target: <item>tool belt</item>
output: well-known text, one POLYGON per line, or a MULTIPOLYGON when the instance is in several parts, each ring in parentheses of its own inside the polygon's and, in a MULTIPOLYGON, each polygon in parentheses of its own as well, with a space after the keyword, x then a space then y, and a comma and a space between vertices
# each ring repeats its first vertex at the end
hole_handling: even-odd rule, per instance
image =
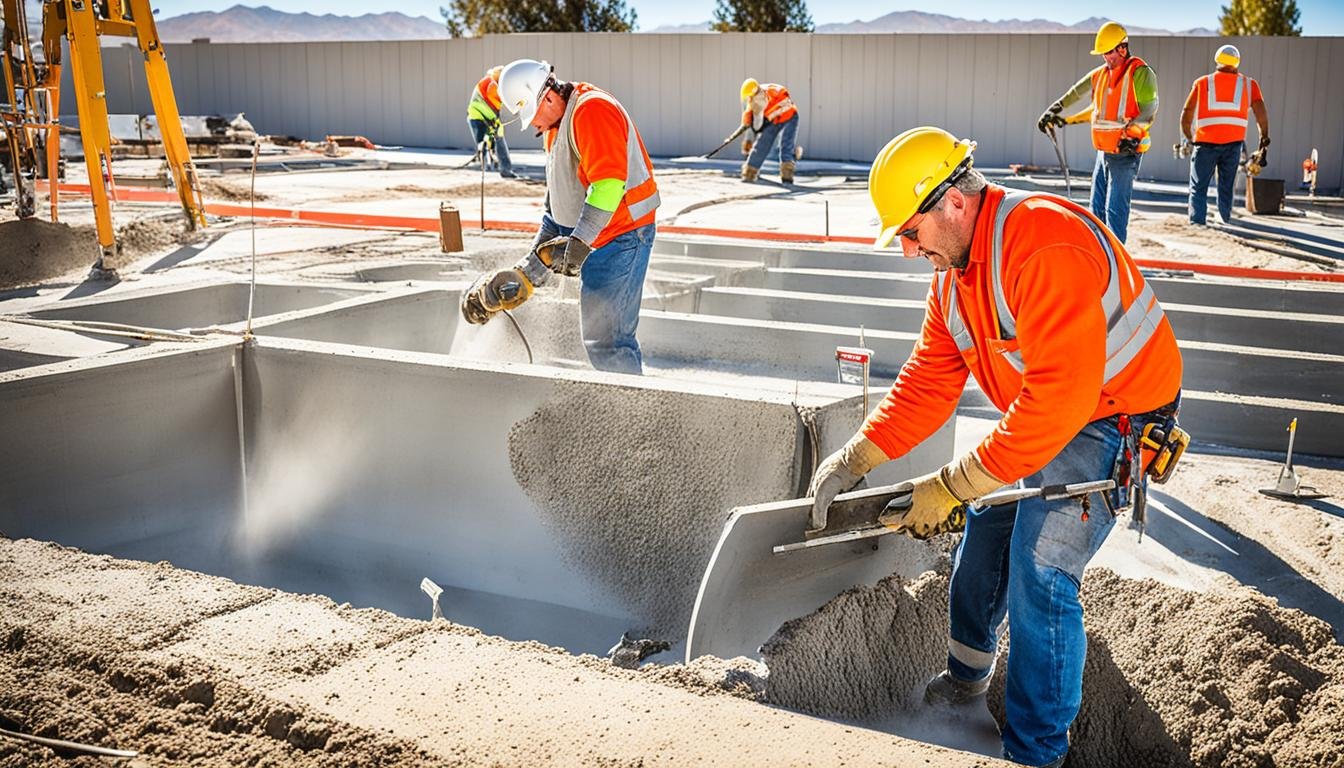
POLYGON ((1177 422, 1181 398, 1179 393, 1171 403, 1143 414, 1121 414, 1114 417, 1121 439, 1121 445, 1115 460, 1112 475, 1116 485, 1113 491, 1103 495, 1113 516, 1132 506, 1132 518, 1139 524, 1141 537, 1146 521, 1146 489, 1148 478, 1160 485, 1168 480, 1189 444, 1190 436, 1177 422))

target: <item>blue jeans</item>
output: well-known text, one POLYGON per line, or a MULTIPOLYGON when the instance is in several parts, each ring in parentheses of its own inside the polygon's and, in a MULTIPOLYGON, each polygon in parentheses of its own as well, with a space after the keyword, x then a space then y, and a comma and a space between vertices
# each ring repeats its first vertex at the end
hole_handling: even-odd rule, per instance
POLYGON ((756 139, 747 161, 748 166, 759 169, 771 153, 778 137, 779 143, 779 162, 794 160, 796 138, 799 122, 799 114, 795 115, 782 123, 766 122, 756 139))
POLYGON ((1198 224, 1205 224, 1207 213, 1207 191, 1215 170, 1217 171, 1217 201, 1220 218, 1224 223, 1231 222, 1235 179, 1242 149, 1242 141, 1222 144, 1195 143, 1190 165, 1189 208, 1189 221, 1198 224))
MULTIPOLYGON (((1002 733, 1004 757, 1033 767, 1047 764, 1068 752, 1068 730, 1080 707, 1086 638, 1078 593, 1084 567, 1101 546, 1115 522, 1100 496, 1092 493, 1086 521, 1079 499, 1044 501, 1038 498, 988 509, 968 516, 966 531, 955 553, 949 594, 950 624, 948 671, 962 680, 979 680, 992 673, 1000 627, 1006 615, 1012 636, 1007 660, 1006 723, 1002 733)), ((1122 443, 1114 417, 1090 423, 1043 469, 1023 481, 1026 487, 1109 479, 1122 443)))
POLYGON ((494 135, 485 121, 474 119, 468 120, 477 148, 488 137, 492 139, 499 162, 499 173, 505 177, 511 177, 513 173, 507 145, 505 138, 502 134, 494 135))
POLYGON ((1095 216, 1104 222, 1122 244, 1126 241, 1133 186, 1140 164, 1141 156, 1137 154, 1121 153, 1116 154, 1098 151, 1092 179, 1091 209, 1095 216))
MULTIPOLYGON (((652 223, 620 235, 592 252, 584 262, 580 272, 581 286, 580 303, 582 340, 591 363, 596 370, 642 375, 642 357, 636 334, 641 306, 643 285, 656 231, 652 223)), ((558 224, 546 213, 542 228, 549 227, 569 236, 573 229, 558 224)))

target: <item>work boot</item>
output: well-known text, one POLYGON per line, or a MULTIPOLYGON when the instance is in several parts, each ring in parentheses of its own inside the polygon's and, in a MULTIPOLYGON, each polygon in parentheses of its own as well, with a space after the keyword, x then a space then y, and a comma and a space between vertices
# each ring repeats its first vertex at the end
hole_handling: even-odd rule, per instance
POLYGON ((754 182, 757 180, 759 173, 759 169, 744 163, 741 170, 741 179, 746 182, 754 182))
POLYGON ((992 674, 987 674, 983 679, 976 681, 965 681, 955 677, 945 669, 925 685, 924 700, 926 704, 944 704, 959 706, 970 703, 987 692, 992 674))
POLYGON ((792 184, 794 181, 795 161, 787 160, 780 164, 780 174, 781 182, 785 184, 792 184))

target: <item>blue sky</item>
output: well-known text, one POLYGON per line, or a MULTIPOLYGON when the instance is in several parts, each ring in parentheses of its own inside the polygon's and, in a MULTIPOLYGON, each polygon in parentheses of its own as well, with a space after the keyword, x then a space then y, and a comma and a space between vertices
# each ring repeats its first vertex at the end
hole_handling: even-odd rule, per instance
MULTIPOLYGON (((1091 16, 1104 16, 1117 7, 1113 3, 1082 6, 1069 0, 1028 0, 1015 4, 1006 12, 1003 0, 960 0, 953 11, 942 9, 935 11, 970 19, 1042 18, 1070 24, 1091 16)), ((1222 2, 1178 2, 1155 0, 1130 0, 1124 4, 1124 17, 1134 24, 1177 30, 1201 26, 1215 28, 1222 2)), ((627 4, 638 11, 640 29, 647 30, 661 25, 691 23, 710 19, 715 0, 627 0, 627 4)), ((856 0, 829 0, 808 2, 815 23, 847 22, 857 19, 870 19, 895 10, 932 10, 928 4, 893 3, 887 4, 856 0)), ((1297 0, 1304 35, 1344 35, 1344 3, 1339 0, 1297 0)), ((252 0, 244 5, 266 5, 284 11, 359 15, 388 8, 354 0, 329 0, 319 3, 296 0, 252 0)), ((237 4, 237 0, 175 0, 159 5, 160 18, 195 11, 219 11, 237 4)), ((404 13, 439 19, 438 8, 445 3, 436 0, 402 0, 389 6, 404 13)))

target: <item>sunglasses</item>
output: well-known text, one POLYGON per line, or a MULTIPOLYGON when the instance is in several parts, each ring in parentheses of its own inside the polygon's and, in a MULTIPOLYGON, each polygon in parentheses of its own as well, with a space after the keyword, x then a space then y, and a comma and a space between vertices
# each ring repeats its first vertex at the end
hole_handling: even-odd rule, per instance
MULTIPOLYGON (((936 187, 933 191, 920 205, 915 214, 924 215, 930 212, 940 201, 947 191, 955 185, 968 171, 971 166, 971 160, 969 157, 962 161, 950 176, 936 187)), ((918 226, 896 232, 896 237, 911 240, 918 241, 918 226)))

